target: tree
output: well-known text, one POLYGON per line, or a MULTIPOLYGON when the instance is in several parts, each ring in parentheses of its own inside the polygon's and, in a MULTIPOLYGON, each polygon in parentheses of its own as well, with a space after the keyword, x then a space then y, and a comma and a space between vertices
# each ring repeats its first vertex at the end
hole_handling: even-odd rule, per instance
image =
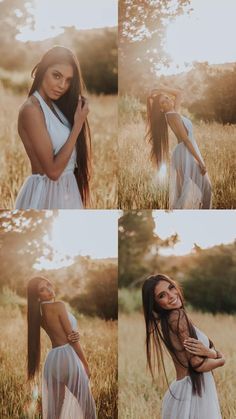
POLYGON ((34 21, 33 16, 29 10, 28 5, 30 4, 25 0, 2 0, 0 3, 0 25, 1 29, 0 36, 0 55, 1 59, 0 64, 2 68, 15 70, 22 61, 23 63, 28 51, 24 48, 24 44, 16 39, 16 37, 20 32, 21 27, 26 25, 32 28, 34 27, 34 21))
POLYGON ((177 242, 178 236, 174 235, 165 240, 160 239, 154 230, 155 228, 155 224, 152 212, 143 210, 141 211, 129 211, 125 212, 119 221, 119 287, 129 286, 141 278, 144 274, 151 273, 150 270, 157 268, 158 251, 160 246, 168 246, 177 242), (155 263, 153 263, 153 259, 155 259, 155 263))
POLYGON ((77 311, 85 314, 98 316, 107 320, 112 319, 117 319, 118 315, 117 275, 117 265, 112 263, 113 264, 103 264, 92 269, 88 270, 88 275, 84 290, 75 296, 71 301, 71 305, 75 307, 77 311))
POLYGON ((214 313, 219 312, 223 312, 232 313, 236 312, 236 243, 229 245, 220 245, 210 249, 204 250, 203 249, 195 255, 195 260, 194 267, 192 267, 187 271, 185 280, 183 283, 184 294, 188 302, 194 307, 201 310, 214 313))
POLYGON ((205 90, 201 98, 195 101, 189 106, 189 110, 198 118, 206 121, 210 121, 214 120, 224 124, 236 124, 236 115, 235 111, 236 107, 236 64, 232 70, 225 70, 219 69, 211 72, 206 66, 205 71, 205 90))
POLYGON ((25 288, 26 282, 30 277, 34 271, 33 266, 44 253, 50 260, 53 250, 44 239, 45 235, 50 235, 50 230, 55 212, 49 211, 38 211, 28 210, 26 211, 4 211, 0 212, 0 244, 1 256, 0 289, 7 286, 22 295, 25 295, 25 288))
POLYGON ((136 95, 153 85, 156 79, 156 72, 162 64, 168 65, 169 58, 164 50, 163 45, 167 21, 173 19, 187 9, 189 13, 191 8, 187 8, 191 0, 119 0, 119 37, 120 41, 119 56, 119 84, 121 92, 128 92, 135 90, 136 95))

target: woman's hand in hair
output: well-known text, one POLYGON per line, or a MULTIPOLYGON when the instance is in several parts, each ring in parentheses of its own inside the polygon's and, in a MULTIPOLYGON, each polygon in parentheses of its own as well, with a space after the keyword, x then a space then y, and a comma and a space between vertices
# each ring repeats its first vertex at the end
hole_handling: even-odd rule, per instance
POLYGON ((206 346, 200 341, 194 338, 189 337, 188 339, 187 337, 183 343, 185 350, 192 354, 197 356, 201 356, 209 358, 213 358, 213 359, 217 358, 217 351, 214 349, 206 346))
POLYGON ((67 337, 70 343, 75 343, 79 341, 80 340, 80 336, 79 331, 75 331, 73 330, 67 337))
POLYGON ((82 126, 85 121, 89 112, 88 101, 86 98, 79 96, 78 104, 74 115, 74 124, 77 125, 82 126))

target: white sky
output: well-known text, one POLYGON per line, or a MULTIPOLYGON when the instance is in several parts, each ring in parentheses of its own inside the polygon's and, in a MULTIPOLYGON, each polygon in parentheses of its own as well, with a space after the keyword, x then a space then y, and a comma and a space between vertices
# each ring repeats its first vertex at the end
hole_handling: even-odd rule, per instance
POLYGON ((35 31, 32 31, 27 28, 22 29, 22 33, 16 38, 23 41, 32 40, 32 41, 41 40, 58 35, 59 33, 63 32, 62 26, 74 26, 78 29, 88 29, 93 28, 117 26, 118 22, 118 0, 31 0, 30 3, 34 9, 30 8, 34 13, 36 22, 35 31))
POLYGON ((89 255, 93 258, 105 258, 118 256, 118 223, 119 211, 113 210, 65 210, 61 210, 55 219, 52 231, 52 241, 48 240, 53 247, 55 255, 52 261, 47 260, 47 258, 42 258, 41 263, 35 266, 36 269, 50 269, 57 268, 71 264, 74 256, 81 255, 89 255), (65 260, 66 255, 70 258, 65 260))
POLYGON ((216 63, 236 62, 236 50, 235 46, 236 32, 236 26, 235 22, 236 16, 236 0, 192 0, 191 5, 194 10, 190 15, 187 14, 177 17, 175 21, 171 22, 167 30, 167 38, 165 46, 165 50, 171 55, 173 62, 169 70, 162 70, 162 74, 171 74, 186 70, 184 63, 192 63, 192 61, 207 61, 211 64, 216 63), (180 68, 176 69, 177 64, 180 68))
POLYGON ((164 248, 160 249, 160 254, 168 256, 169 255, 182 255, 190 253, 195 243, 203 248, 207 248, 224 243, 225 244, 232 243, 236 238, 236 210, 178 210, 172 212, 158 211, 153 212, 156 224, 156 233, 163 239, 177 232, 180 237, 180 242, 175 245, 174 248, 164 248))

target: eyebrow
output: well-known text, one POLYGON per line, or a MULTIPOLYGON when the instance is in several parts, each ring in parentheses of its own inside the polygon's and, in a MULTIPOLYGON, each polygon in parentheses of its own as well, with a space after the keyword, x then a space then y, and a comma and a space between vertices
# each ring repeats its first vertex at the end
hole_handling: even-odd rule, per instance
MULTIPOLYGON (((158 293, 160 294, 155 294, 158 298, 162 293, 166 292, 166 289, 160 292, 158 293)), ((170 285, 171 286, 173 284, 169 284, 167 288, 168 290, 170 285)))
MULTIPOLYGON (((56 72, 61 76, 64 77, 64 76, 59 70, 55 69, 52 70, 56 72)), ((69 80, 70 80, 74 77, 72 76, 66 78, 69 80)))

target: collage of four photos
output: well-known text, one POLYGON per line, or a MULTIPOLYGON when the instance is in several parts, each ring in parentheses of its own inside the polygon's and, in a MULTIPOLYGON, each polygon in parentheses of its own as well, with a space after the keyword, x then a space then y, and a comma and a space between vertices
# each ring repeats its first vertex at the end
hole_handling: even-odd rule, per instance
POLYGON ((0 418, 31 419, 236 419, 236 360, 236 164, 236 55, 234 50, 236 3, 232 0, 86 0, 49 1, 43 0, 2 0, 0 4, 1 38, 0 70, 1 112, 0 137, 0 332, 0 418))

